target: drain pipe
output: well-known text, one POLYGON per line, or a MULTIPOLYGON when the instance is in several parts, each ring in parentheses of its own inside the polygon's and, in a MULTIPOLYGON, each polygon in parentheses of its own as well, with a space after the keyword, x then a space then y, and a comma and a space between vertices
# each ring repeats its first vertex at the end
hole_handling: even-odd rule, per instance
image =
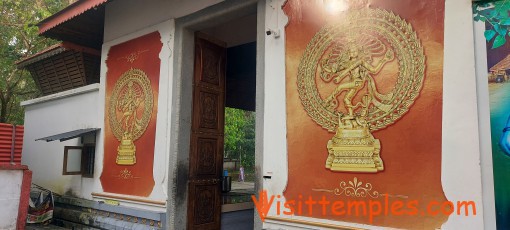
POLYGON ((16 127, 13 123, 12 127, 13 126, 12 134, 11 149, 11 156, 10 154, 11 160, 11 165, 15 165, 14 160, 15 143, 16 133, 16 127))

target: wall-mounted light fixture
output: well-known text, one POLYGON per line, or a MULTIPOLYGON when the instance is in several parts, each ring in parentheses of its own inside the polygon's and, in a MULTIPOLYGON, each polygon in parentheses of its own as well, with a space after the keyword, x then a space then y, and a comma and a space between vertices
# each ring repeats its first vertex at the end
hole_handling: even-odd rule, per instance
POLYGON ((273 30, 268 28, 266 31, 266 35, 269 36, 269 35, 273 35, 274 38, 279 38, 280 36, 280 31, 278 30, 273 30))
POLYGON ((331 14, 335 14, 340 12, 345 11, 349 9, 349 5, 346 0, 323 0, 323 3, 325 8, 327 12, 331 14))

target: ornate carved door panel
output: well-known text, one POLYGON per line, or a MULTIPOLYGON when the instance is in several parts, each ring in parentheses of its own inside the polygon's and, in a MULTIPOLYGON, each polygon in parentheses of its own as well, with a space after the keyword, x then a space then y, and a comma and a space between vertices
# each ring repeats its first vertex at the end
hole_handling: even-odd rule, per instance
POLYGON ((197 33, 195 37, 195 59, 193 89, 193 101, 189 173, 188 216, 188 229, 220 229, 221 205, 221 190, 220 181, 223 165, 224 106, 225 96, 225 79, 226 47, 221 42, 213 41, 202 34, 197 33))

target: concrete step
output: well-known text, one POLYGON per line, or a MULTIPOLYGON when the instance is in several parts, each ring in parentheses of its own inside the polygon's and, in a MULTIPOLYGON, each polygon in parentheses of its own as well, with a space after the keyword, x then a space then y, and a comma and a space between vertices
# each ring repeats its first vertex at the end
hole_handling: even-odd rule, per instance
POLYGON ((60 227, 55 225, 49 224, 46 225, 42 224, 26 224, 25 230, 37 230, 41 229, 52 230, 67 230, 72 228, 68 228, 60 227))

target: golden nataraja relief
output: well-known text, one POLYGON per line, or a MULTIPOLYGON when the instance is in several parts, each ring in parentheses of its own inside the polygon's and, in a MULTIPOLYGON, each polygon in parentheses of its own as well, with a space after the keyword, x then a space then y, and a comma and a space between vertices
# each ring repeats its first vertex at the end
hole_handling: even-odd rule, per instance
POLYGON ((346 17, 321 28, 310 41, 300 61, 297 84, 300 98, 306 112, 315 122, 330 132, 336 132, 326 145, 328 153, 324 166, 332 171, 359 172, 377 172, 385 169, 380 154, 381 142, 373 136, 372 132, 386 127, 394 123, 408 111, 418 96, 423 84, 425 69, 425 56, 421 43, 411 25, 391 12, 379 9, 361 9, 348 12, 346 17), (384 82, 384 94, 380 86, 384 82))
POLYGON ((111 96, 108 110, 109 122, 115 137, 119 140, 120 144, 117 149, 116 163, 119 165, 134 165, 136 162, 136 147, 134 143, 146 130, 150 120, 153 108, 153 94, 149 79, 144 71, 137 69, 130 69, 124 73, 116 83, 111 96))

